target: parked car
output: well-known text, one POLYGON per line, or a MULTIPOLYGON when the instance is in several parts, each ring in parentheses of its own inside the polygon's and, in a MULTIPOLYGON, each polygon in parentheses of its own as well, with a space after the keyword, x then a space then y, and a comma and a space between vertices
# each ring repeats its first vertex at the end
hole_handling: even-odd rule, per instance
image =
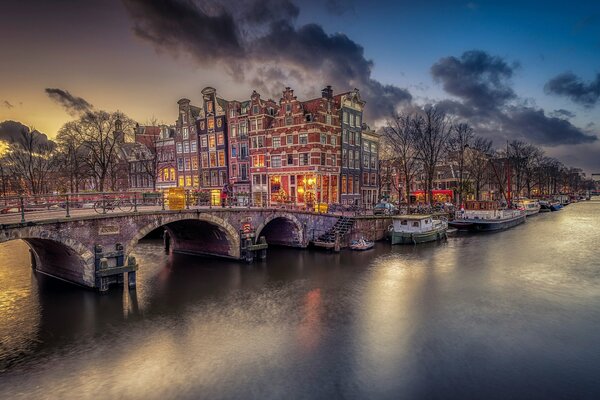
POLYGON ((373 211, 373 215, 395 215, 399 213, 399 209, 392 204, 390 203, 379 203, 374 206, 373 211))

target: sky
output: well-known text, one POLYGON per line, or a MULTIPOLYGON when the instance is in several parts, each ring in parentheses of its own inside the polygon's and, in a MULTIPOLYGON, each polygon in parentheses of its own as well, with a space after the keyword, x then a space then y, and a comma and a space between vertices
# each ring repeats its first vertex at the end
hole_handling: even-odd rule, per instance
POLYGON ((523 140, 542 146, 548 155, 592 173, 600 170, 600 1, 431 1, 271 0, 52 0, 3 0, 0 9, 0 122, 14 119, 53 138, 62 125, 86 109, 120 110, 143 125, 153 120, 171 125, 177 117, 177 100, 184 97, 200 104, 202 87, 211 86, 225 99, 248 99, 253 90, 278 101, 285 86, 291 86, 301 100, 318 96, 323 86, 331 84, 336 92, 358 88, 367 102, 366 121, 380 127, 393 113, 434 103, 456 118, 471 123, 479 135, 493 139, 496 146, 503 146, 507 140, 523 140))

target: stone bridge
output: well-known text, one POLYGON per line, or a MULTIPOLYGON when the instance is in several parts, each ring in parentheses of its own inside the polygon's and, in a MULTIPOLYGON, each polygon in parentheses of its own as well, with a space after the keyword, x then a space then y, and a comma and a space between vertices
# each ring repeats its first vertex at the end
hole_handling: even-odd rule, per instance
POLYGON ((65 280, 93 288, 99 288, 98 253, 109 258, 114 255, 116 262, 112 267, 127 265, 127 259, 139 241, 155 230, 165 231, 170 249, 175 252, 222 257, 241 260, 247 235, 243 231, 250 228, 256 244, 259 237, 264 236, 268 244, 298 247, 306 247, 313 238, 331 228, 337 220, 338 216, 300 211, 279 209, 226 209, 200 209, 176 211, 144 211, 133 213, 112 213, 101 215, 86 215, 48 219, 38 219, 32 222, 0 224, 0 243, 18 239, 25 241, 30 248, 33 266, 39 271, 65 280))

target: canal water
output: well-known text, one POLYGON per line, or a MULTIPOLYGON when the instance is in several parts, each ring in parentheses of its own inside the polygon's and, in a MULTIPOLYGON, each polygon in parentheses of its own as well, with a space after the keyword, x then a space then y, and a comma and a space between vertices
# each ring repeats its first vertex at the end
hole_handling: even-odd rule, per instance
POLYGON ((0 399, 174 399, 307 399, 311 398, 382 399, 600 399, 600 202, 575 203, 558 212, 536 215, 520 226, 504 232, 454 237, 437 244, 392 247, 386 242, 378 243, 373 251, 361 253, 347 251, 337 254, 306 250, 270 249, 268 261, 248 266, 232 262, 164 254, 160 241, 141 242, 136 250, 140 267, 137 291, 115 290, 104 296, 32 273, 25 244, 17 242, 0 245, 0 399))

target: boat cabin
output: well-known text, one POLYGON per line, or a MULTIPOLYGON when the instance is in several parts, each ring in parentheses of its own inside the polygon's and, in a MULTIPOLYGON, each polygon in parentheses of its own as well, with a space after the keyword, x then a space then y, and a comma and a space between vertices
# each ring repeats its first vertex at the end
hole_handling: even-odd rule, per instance
POLYGON ((501 209, 500 208, 500 204, 496 201, 466 201, 465 204, 465 210, 484 210, 488 211, 501 209))
POLYGON ((431 215, 402 215, 404 216, 393 217, 393 227, 396 232, 425 232, 429 231, 433 229, 435 223, 441 222, 437 220, 434 221, 431 215))

